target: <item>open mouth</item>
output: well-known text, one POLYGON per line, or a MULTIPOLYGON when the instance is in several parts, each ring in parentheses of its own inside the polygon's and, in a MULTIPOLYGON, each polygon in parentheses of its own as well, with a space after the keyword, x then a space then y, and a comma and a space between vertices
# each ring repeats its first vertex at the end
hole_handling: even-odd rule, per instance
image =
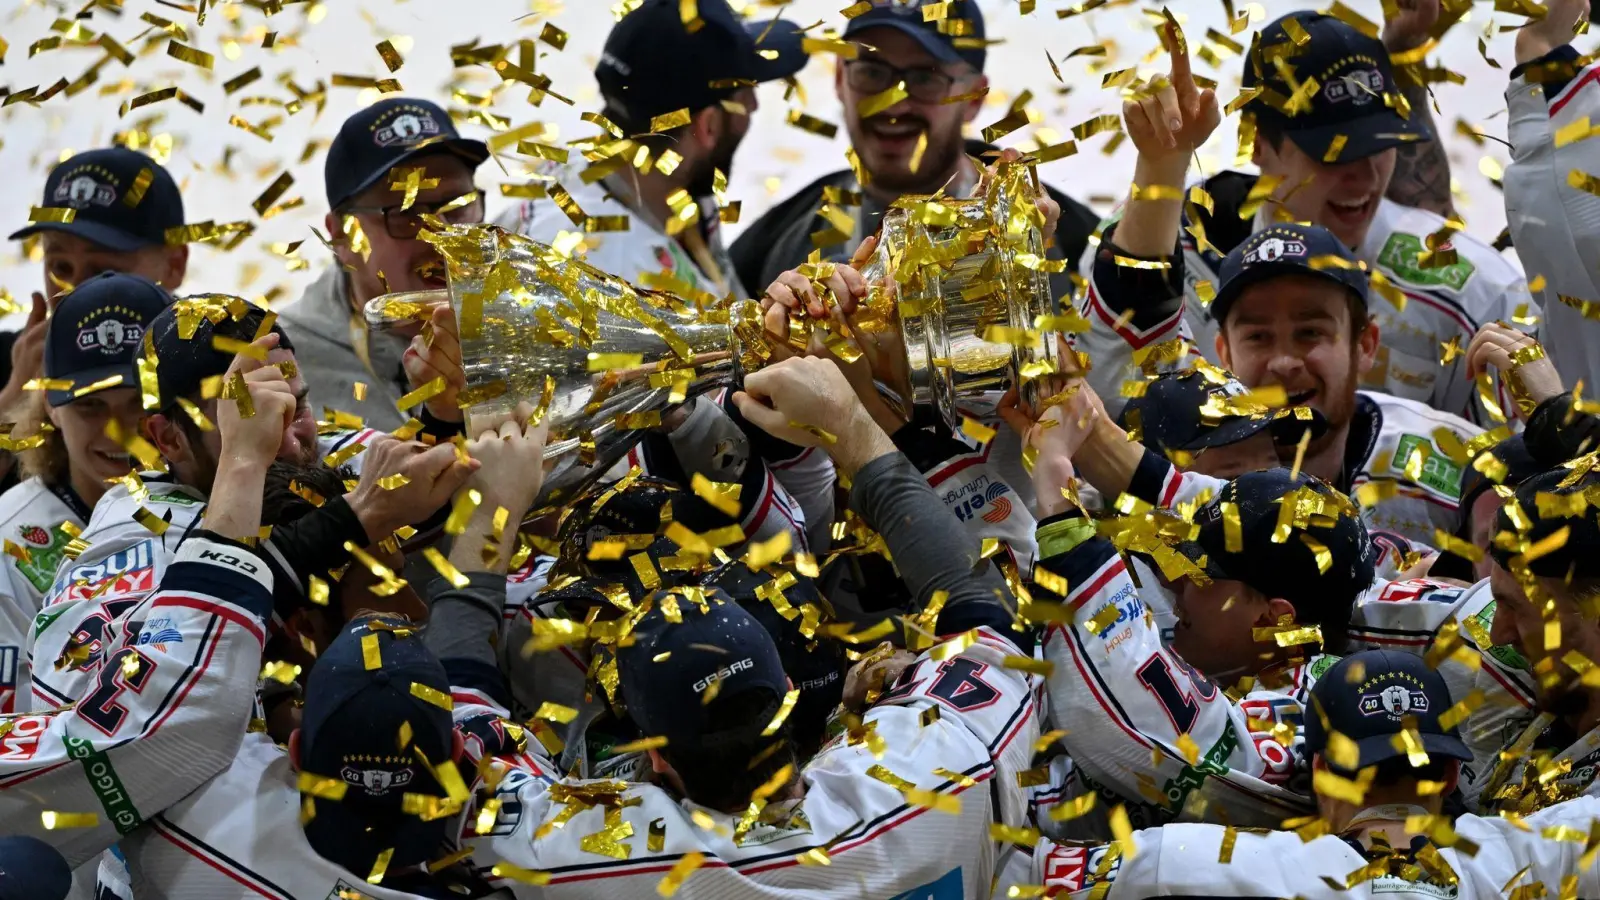
POLYGON ((1376 199, 1372 194, 1357 198, 1344 200, 1328 199, 1327 207, 1334 222, 1347 226, 1358 226, 1368 221, 1375 211, 1376 199))
POLYGON ((1315 398, 1317 392, 1314 390, 1306 390, 1287 394, 1287 402, 1290 407, 1309 405, 1311 401, 1315 398))
POLYGON ((114 453, 110 453, 102 451, 90 451, 94 456, 111 466, 126 468, 131 468, 133 463, 133 459, 131 455, 125 452, 114 453))
POLYGON ((446 287, 448 283, 445 266, 442 261, 430 260, 419 264, 412 270, 415 277, 430 288, 439 288, 446 287))
POLYGON ((875 117, 864 123, 864 131, 871 136, 892 147, 909 146, 927 129, 925 123, 916 120, 893 117, 875 117))

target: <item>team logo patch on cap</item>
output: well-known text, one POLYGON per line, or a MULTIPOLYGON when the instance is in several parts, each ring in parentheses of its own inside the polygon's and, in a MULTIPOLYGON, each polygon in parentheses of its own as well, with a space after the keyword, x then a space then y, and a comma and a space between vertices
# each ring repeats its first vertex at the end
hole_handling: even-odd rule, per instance
POLYGON ((1322 94, 1329 102, 1336 103, 1350 102, 1358 106, 1366 105, 1383 96, 1384 82, 1382 73, 1375 67, 1357 69, 1330 77, 1323 83, 1322 94))
POLYGON ((344 766, 340 773, 342 779, 350 785, 362 788, 369 794, 375 796, 382 796, 395 788, 401 788, 411 783, 414 775, 409 768, 397 770, 379 769, 364 769, 353 766, 344 766))
POLYGON ((137 346, 143 337, 143 326, 138 324, 130 324, 114 318, 108 318, 94 324, 81 327, 76 338, 77 348, 81 351, 100 350, 101 354, 110 355, 118 353, 124 347, 137 346))
POLYGON ((1297 239, 1287 239, 1273 236, 1264 239, 1247 253, 1244 258, 1245 264, 1271 262, 1286 257, 1304 257, 1307 253, 1307 248, 1304 242, 1297 239))
POLYGON ((1428 712, 1430 705, 1429 698, 1418 683, 1408 674, 1391 672, 1362 684, 1359 707, 1363 716, 1385 715, 1393 721, 1399 721, 1403 716, 1428 712), (1379 681, 1390 682, 1384 685, 1379 681))
POLYGON ((374 141, 379 147, 409 146, 440 134, 442 129, 429 111, 420 109, 402 108, 388 121, 377 126, 374 131, 374 141))
POLYGON ((87 174, 80 174, 63 180, 54 190, 54 200, 56 204, 76 209, 85 209, 91 206, 110 206, 117 199, 117 192, 113 186, 98 180, 87 174))

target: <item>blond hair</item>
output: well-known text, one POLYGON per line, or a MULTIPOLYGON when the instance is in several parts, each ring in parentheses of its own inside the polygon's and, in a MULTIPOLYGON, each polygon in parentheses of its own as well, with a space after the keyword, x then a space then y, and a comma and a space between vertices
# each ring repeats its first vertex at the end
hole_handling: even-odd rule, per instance
POLYGON ((16 452, 21 478, 39 477, 48 485, 54 486, 67 483, 70 478, 68 451, 61 434, 50 421, 47 392, 41 390, 27 392, 22 400, 4 415, 5 420, 15 423, 12 433, 13 439, 20 440, 42 432, 43 440, 38 446, 16 452))

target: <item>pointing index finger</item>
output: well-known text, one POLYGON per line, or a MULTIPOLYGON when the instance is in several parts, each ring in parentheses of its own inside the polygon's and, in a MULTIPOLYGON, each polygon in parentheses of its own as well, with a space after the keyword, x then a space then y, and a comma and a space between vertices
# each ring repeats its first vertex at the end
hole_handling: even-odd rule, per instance
POLYGON ((1171 79, 1181 104, 1187 109, 1198 93, 1193 78, 1186 39, 1181 28, 1170 10, 1164 7, 1162 11, 1165 21, 1162 30, 1162 42, 1171 57, 1171 79))

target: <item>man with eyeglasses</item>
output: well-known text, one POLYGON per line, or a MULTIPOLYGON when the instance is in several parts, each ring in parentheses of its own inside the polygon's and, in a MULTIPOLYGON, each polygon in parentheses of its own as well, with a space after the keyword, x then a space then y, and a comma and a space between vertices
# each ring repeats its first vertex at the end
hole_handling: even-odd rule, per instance
MULTIPOLYGON (((832 217, 823 217, 823 205, 849 213, 850 232, 821 249, 825 260, 847 262, 860 242, 875 232, 884 210, 902 195, 944 193, 960 197, 972 193, 981 173, 972 158, 995 149, 987 144, 963 139, 963 128, 978 117, 989 85, 983 70, 986 55, 983 17, 976 0, 956 0, 947 4, 913 0, 872 0, 871 8, 850 20, 842 36, 857 47, 856 58, 843 60, 835 75, 835 87, 857 164, 811 183, 752 223, 730 249, 740 280, 759 291, 783 272, 804 263, 813 249, 812 233, 840 230, 832 217), (902 84, 906 97, 873 113, 871 103, 902 84), (925 8, 945 7, 942 17, 925 22, 925 8)), ((1088 208, 1053 189, 1047 189, 1062 210, 1048 258, 1077 260, 1098 220, 1088 208)), ((1063 297, 1071 290, 1066 271, 1052 276, 1052 288, 1063 297)))
MULTIPOLYGON (((447 113, 434 102, 391 96, 348 117, 330 147, 325 164, 325 187, 330 208, 324 220, 336 261, 298 299, 279 310, 279 321, 292 340, 314 411, 329 408, 361 416, 367 427, 391 432, 409 417, 396 406, 403 394, 433 379, 435 371, 423 362, 433 357, 416 327, 396 333, 369 333, 360 312, 367 301, 381 294, 442 288, 447 285, 444 261, 431 245, 417 238, 427 214, 451 224, 482 222, 485 206, 473 183, 474 171, 490 154, 484 142, 461 137, 447 113)), ((435 397, 423 411, 443 420, 460 421, 453 389, 435 397)))

